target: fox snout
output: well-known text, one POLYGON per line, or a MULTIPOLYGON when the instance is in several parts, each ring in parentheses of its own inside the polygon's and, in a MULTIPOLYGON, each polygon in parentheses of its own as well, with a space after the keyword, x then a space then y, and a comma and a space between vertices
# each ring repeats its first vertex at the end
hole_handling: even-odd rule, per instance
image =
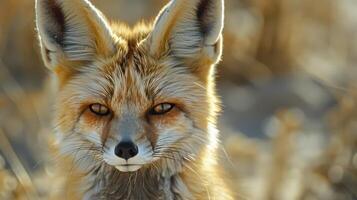
POLYGON ((138 141, 128 140, 127 139, 116 142, 113 140, 108 141, 108 145, 107 143, 103 155, 104 161, 108 164, 116 168, 120 171, 124 172, 135 171, 139 169, 143 166, 152 162, 153 156, 153 152, 150 143, 147 139, 138 141))
POLYGON ((104 138, 104 161, 108 164, 115 167, 121 171, 125 172, 130 171, 135 171, 140 168, 144 165, 150 163, 153 154, 152 147, 152 143, 149 139, 147 135, 147 130, 143 127, 145 127, 145 122, 141 118, 139 114, 135 114, 134 109, 129 109, 132 111, 125 111, 122 105, 122 110, 117 112, 120 113, 109 123, 110 129, 107 138, 104 138))

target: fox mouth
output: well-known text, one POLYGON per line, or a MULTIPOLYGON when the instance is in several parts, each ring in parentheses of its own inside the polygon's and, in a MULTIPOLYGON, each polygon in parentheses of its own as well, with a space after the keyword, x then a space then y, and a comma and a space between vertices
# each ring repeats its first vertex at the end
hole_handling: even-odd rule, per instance
POLYGON ((117 165, 120 166, 124 167, 135 166, 140 166, 143 164, 124 164, 122 165, 117 165))
POLYGON ((116 165, 115 168, 122 172, 133 172, 138 170, 143 166, 140 164, 125 164, 121 165, 116 165))

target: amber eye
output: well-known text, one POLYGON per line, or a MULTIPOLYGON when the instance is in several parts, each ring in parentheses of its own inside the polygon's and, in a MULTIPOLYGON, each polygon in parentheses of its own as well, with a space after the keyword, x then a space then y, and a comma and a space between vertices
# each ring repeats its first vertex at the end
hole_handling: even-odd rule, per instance
POLYGON ((91 104, 89 107, 91 112, 97 115, 101 116, 105 116, 109 114, 110 112, 109 108, 108 108, 105 106, 98 103, 94 103, 96 104, 91 104))
POLYGON ((161 115, 165 114, 171 110, 173 107, 174 109, 174 104, 168 103, 162 103, 160 104, 159 104, 155 106, 150 110, 150 114, 153 115, 161 115))

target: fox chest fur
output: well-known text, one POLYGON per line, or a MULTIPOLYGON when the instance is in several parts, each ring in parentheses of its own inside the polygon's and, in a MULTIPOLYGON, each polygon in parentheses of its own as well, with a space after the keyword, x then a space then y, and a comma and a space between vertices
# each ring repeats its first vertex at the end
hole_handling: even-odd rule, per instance
POLYGON ((88 188, 84 197, 84 199, 114 199, 112 200, 121 199, 135 200, 138 199, 153 199, 151 200, 158 199, 166 200, 181 199, 194 199, 192 195, 180 176, 181 175, 166 176, 157 174, 147 169, 141 172, 129 174, 121 174, 116 171, 112 171, 106 174, 106 176, 99 180, 96 180, 97 175, 93 174, 93 179, 86 182, 91 183, 92 187, 88 188))
POLYGON ((99 10, 88 0, 36 0, 36 20, 42 55, 45 64, 53 73, 52 77, 55 83, 54 128, 56 135, 56 148, 59 155, 72 161, 59 163, 65 169, 70 168, 77 173, 67 181, 66 188, 78 194, 78 198, 89 199, 233 199, 222 178, 223 171, 218 163, 217 155, 218 141, 218 132, 215 127, 217 114, 219 108, 215 90, 215 66, 220 59, 222 48, 223 10, 223 0, 172 0, 162 10, 153 23, 146 24, 140 23, 132 28, 117 22, 109 22, 99 10))

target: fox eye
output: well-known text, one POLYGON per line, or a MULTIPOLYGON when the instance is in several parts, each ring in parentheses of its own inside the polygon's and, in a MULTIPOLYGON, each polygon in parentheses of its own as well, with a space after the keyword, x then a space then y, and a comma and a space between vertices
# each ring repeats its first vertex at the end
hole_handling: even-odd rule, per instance
POLYGON ((105 106, 98 103, 94 103, 96 104, 91 104, 89 107, 91 112, 97 115, 101 116, 105 116, 109 114, 110 112, 109 108, 108 108, 105 106))
POLYGON ((170 111, 170 110, 174 108, 174 104, 168 103, 162 103, 160 104, 159 104, 155 106, 150 110, 150 114, 153 115, 161 115, 165 114, 170 111))

